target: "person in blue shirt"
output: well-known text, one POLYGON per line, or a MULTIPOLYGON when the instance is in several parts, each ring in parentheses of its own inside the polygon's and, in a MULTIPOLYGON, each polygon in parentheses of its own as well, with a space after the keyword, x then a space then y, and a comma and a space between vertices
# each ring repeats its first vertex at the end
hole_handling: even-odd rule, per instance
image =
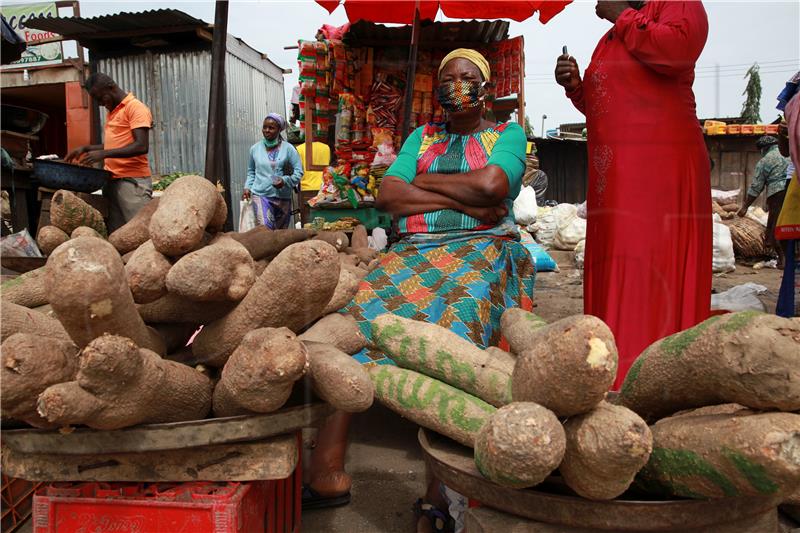
POLYGON ((263 225, 272 230, 288 228, 292 210, 292 192, 298 185, 304 172, 300 156, 295 148, 281 137, 281 133, 286 127, 286 120, 278 113, 270 113, 264 120, 262 128, 263 139, 252 146, 250 150, 247 178, 241 200, 252 200, 252 204, 258 224, 263 225))

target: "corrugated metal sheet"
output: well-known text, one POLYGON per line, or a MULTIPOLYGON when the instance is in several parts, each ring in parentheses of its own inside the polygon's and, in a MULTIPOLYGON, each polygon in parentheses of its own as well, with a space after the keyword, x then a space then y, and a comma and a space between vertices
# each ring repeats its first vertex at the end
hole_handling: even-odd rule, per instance
POLYGON ((43 17, 32 18, 25 24, 32 28, 48 31, 72 38, 78 36, 99 33, 144 30, 169 27, 185 27, 190 26, 205 27, 209 24, 176 9, 162 9, 140 12, 122 12, 114 14, 88 18, 76 17, 61 17, 57 18, 43 17))
MULTIPOLYGON (((452 48, 454 44, 466 44, 470 43, 481 44, 496 42, 507 39, 510 22, 502 20, 479 21, 473 20, 456 22, 439 22, 421 21, 420 26, 420 47, 429 47, 452 48)), ((353 46, 400 45, 410 43, 411 35, 411 26, 402 26, 392 27, 361 20, 351 25, 344 38, 345 42, 353 46)))

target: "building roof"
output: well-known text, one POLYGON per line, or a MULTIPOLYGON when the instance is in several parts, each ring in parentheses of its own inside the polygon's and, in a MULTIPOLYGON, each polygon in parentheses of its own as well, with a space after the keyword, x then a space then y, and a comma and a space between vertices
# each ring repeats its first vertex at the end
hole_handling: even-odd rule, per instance
MULTIPOLYGON (((503 40, 508 38, 509 22, 504 20, 441 22, 434 22, 427 20, 420 22, 420 48, 453 48, 478 44, 486 44, 503 40)), ((388 26, 363 20, 359 20, 351 25, 344 37, 344 41, 350 46, 408 46, 411 40, 411 26, 388 26)))

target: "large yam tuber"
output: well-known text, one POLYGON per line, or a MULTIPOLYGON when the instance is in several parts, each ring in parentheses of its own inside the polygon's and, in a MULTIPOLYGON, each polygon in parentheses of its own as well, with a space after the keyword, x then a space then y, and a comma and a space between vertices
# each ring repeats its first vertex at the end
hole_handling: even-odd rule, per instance
POLYGON ((36 240, 38 247, 44 256, 49 256, 56 247, 70 239, 70 235, 66 233, 56 226, 49 225, 41 227, 37 233, 36 240))
POLYGON ((160 198, 153 198, 139 210, 135 216, 125 224, 110 234, 108 238, 109 242, 123 255, 128 253, 136 249, 150 239, 149 232, 150 219, 158 206, 160 198))
POLYGON ((315 240, 320 240, 334 246, 339 253, 350 245, 346 233, 339 231, 321 231, 311 238, 315 240))
POLYGON ((363 225, 360 224, 354 228, 350 240, 350 247, 355 248, 368 248, 369 244, 367 228, 363 225))
POLYGON ((437 380, 410 370, 387 365, 376 365, 368 370, 375 387, 375 396, 383 405, 414 422, 448 437, 468 447, 473 447, 477 433, 497 409, 476 397, 437 380))
POLYGON ((367 340, 361 331, 354 317, 346 314, 334 313, 322 318, 298 337, 302 341, 308 341, 329 344, 350 355, 357 353, 367 346, 367 340))
POLYGON ((400 366, 423 373, 471 394, 495 406, 501 406, 510 402, 510 381, 513 370, 513 361, 504 358, 498 359, 456 334, 438 325, 408 319, 390 314, 383 314, 371 321, 373 344, 400 366))
POLYGON ((203 240, 206 228, 212 220, 218 208, 219 194, 214 184, 201 176, 187 175, 176 179, 164 192, 157 208, 150 219, 149 230, 150 238, 158 251, 167 256, 174 257, 183 255, 195 249, 203 240))
POLYGON ((52 426, 37 413, 37 400, 40 393, 50 386, 59 383, 73 380, 78 369, 77 347, 72 342, 24 333, 17 333, 5 340, 0 348, 2 363, 0 370, 0 385, 2 389, 2 415, 26 422, 34 427, 47 428, 52 426))
POLYGON ((532 401, 550 409, 559 417, 571 416, 587 412, 602 401, 615 379, 618 358, 616 345, 612 334, 607 325, 598 318, 587 315, 578 315, 563 319, 541 328, 537 343, 518 355, 512 378, 512 394, 514 401, 532 401))
POLYGON ((140 346, 162 352, 164 346, 156 343, 138 313, 125 277, 124 266, 116 249, 107 241, 91 237, 81 237, 69 241, 58 247, 47 261, 46 285, 51 305, 56 316, 79 348, 86 346, 89 342, 105 333, 121 335, 131 339, 140 346))
POLYGON ((516 402, 498 409, 478 433, 475 441, 474 456, 477 468, 486 478, 500 485, 516 489, 531 487, 539 484, 557 467, 563 458, 566 444, 564 431, 557 417, 550 410, 531 402, 516 402))
POLYGON ((501 331, 504 338, 506 339, 513 354, 518 355, 530 347, 534 347, 538 342, 537 337, 543 327, 547 325, 546 321, 540 317, 532 313, 519 308, 508 308, 503 313, 501 317, 501 331))
POLYGON ((172 293, 168 293, 154 302, 136 306, 140 315, 146 323, 186 323, 207 324, 223 317, 235 306, 234 302, 196 302, 172 293))
POLYGON ((175 263, 166 276, 166 287, 171 292, 192 300, 202 301, 241 300, 247 293, 255 281, 255 266, 252 258, 244 246, 230 238, 222 237, 205 247, 184 256, 175 263))
POLYGON ((223 417, 254 413, 268 413, 281 408, 291 395, 293 384, 304 375, 308 368, 308 355, 306 346, 287 328, 259 328, 248 333, 230 357, 222 371, 220 379, 214 390, 213 401, 213 410, 216 416, 223 417))
POLYGON ((35 310, 3 300, 2 305, 0 325, 0 341, 3 341, 15 333, 28 333, 44 337, 70 341, 70 336, 58 320, 35 310))
POLYGON ((50 207, 50 219, 52 224, 62 230, 68 235, 77 228, 81 226, 87 226, 93 228, 102 236, 107 236, 107 229, 102 216, 99 211, 81 199, 73 193, 65 190, 59 190, 52 196, 50 207))
POLYGON ((222 194, 218 192, 216 206, 214 214, 208 224, 207 231, 211 233, 218 233, 222 230, 227 220, 228 212, 227 204, 222 194))
POLYGON ((199 328, 199 324, 187 323, 164 323, 160 324, 150 324, 150 327, 154 329, 163 340, 167 355, 186 347, 190 339, 199 328))
POLYGON ((2 300, 27 307, 32 308, 48 304, 47 294, 44 281, 45 277, 45 268, 43 267, 26 272, 14 278, 0 284, 0 293, 2 300))
POLYGON ((135 251, 124 266, 127 282, 135 302, 141 304, 152 302, 164 296, 167 292, 166 277, 172 266, 171 260, 156 250, 152 242, 148 240, 135 251))
POLYGON ((310 369, 309 371, 312 388, 320 398, 333 406, 336 410, 352 413, 365 411, 371 407, 374 397, 374 387, 368 373, 364 367, 349 355, 328 344, 309 342, 305 344, 308 351, 310 369))
POLYGON ((340 268, 339 279, 333 295, 323 311, 324 315, 334 313, 345 307, 353 298, 357 292, 361 280, 348 270, 344 268, 340 268))
POLYGON ((800 322, 754 311, 744 311, 710 318, 699 325, 656 342, 645 350, 632 365, 621 388, 620 403, 636 412, 646 420, 653 421, 681 410, 715 404, 736 403, 757 409, 776 409, 784 411, 800 410, 800 322))
POLYGON ((354 247, 349 247, 344 250, 344 253, 356 258, 357 260, 356 264, 360 264, 362 263, 367 264, 379 257, 380 253, 379 251, 371 249, 367 247, 362 247, 358 248, 354 247))
POLYGON ((628 489, 637 473, 647 462, 653 447, 652 434, 646 423, 631 410, 602 401, 597 407, 587 413, 568 419, 564 424, 567 446, 563 461, 559 470, 566 484, 580 496, 594 500, 609 500, 618 497, 628 489))
POLYGON ((254 260, 271 259, 275 257, 289 245, 307 240, 315 234, 311 230, 297 229, 293 229, 271 230, 264 226, 258 226, 245 232, 240 233, 232 232, 225 235, 232 238, 244 246, 251 255, 254 260))
POLYGON ((770 412, 762 413, 743 408, 722 410, 715 406, 684 413, 661 420, 651 427, 653 435, 653 451, 647 464, 641 471, 637 479, 637 486, 654 493, 701 499, 725 497, 790 494, 800 486, 800 414, 770 412))
POLYGON ((199 361, 210 366, 221 367, 249 330, 265 327, 286 327, 293 331, 300 331, 319 317, 334 293, 339 277, 339 267, 335 249, 326 243, 319 241, 306 241, 289 246, 271 262, 241 302, 223 318, 207 325, 198 335, 193 343, 193 350, 199 361))
POLYGON ((54 385, 48 388, 38 398, 38 412, 50 422, 61 426, 83 424, 95 429, 110 430, 145 423, 162 423, 201 419, 206 417, 211 408, 212 382, 200 372, 183 364, 163 359, 152 351, 139 347, 129 339, 114 335, 105 335, 94 340, 82 350, 79 356, 79 368, 76 380, 54 385))
POLYGON ((96 230, 90 227, 86 226, 80 226, 70 233, 70 238, 86 237, 90 237, 103 238, 96 230))

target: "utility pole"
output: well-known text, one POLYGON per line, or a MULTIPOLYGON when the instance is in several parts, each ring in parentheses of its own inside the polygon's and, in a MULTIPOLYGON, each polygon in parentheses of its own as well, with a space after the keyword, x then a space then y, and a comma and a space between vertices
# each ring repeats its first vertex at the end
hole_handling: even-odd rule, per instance
POLYGON ((545 120, 548 118, 546 114, 543 114, 542 117, 541 136, 543 138, 545 138, 545 129, 544 131, 545 120))

